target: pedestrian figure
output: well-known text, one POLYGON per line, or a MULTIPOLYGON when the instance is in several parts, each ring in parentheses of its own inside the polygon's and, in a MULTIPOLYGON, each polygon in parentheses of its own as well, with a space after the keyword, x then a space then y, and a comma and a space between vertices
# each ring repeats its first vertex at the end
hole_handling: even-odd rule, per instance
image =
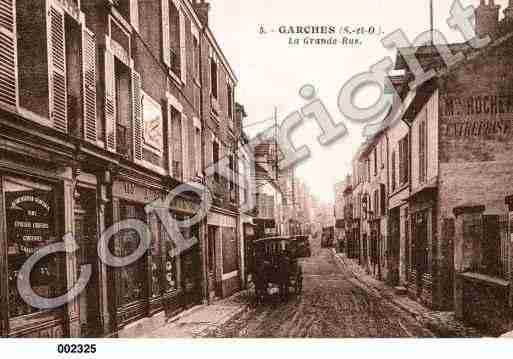
POLYGON ((284 250, 281 255, 278 262, 278 274, 280 289, 280 295, 282 300, 284 301, 288 300, 289 292, 289 278, 290 274, 291 266, 290 254, 288 250, 284 250))
POLYGON ((255 291, 257 304, 263 303, 267 295, 269 273, 272 266, 270 262, 262 258, 259 259, 261 260, 257 260, 257 264, 255 268, 254 283, 255 281, 255 291))

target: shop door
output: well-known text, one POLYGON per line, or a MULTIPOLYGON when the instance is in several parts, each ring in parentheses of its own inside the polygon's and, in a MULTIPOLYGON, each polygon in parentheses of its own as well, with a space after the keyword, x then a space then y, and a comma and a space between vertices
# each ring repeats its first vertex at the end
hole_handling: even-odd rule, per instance
POLYGON ((427 272, 428 260, 428 242, 427 219, 427 212, 422 212, 417 214, 417 218, 415 226, 415 245, 416 267, 417 289, 417 295, 420 296, 422 292, 423 286, 423 275, 427 272))
POLYGON ((397 286, 399 283, 400 251, 400 216, 399 209, 395 209, 391 211, 390 231, 389 238, 390 241, 388 247, 389 248, 387 261, 389 265, 389 271, 388 280, 390 285, 397 286))
POLYGON ((216 279, 216 270, 217 266, 216 264, 217 260, 216 249, 216 239, 219 234, 219 227, 209 225, 208 228, 207 242, 208 246, 208 272, 209 295, 210 299, 214 299, 219 293, 218 287, 216 279))
MULTIPOLYGON (((92 274, 87 286, 83 292, 79 295, 80 319, 81 333, 83 337, 96 337, 100 328, 98 328, 99 322, 98 316, 99 314, 98 297, 99 297, 97 281, 98 276, 96 230, 96 216, 94 211, 94 207, 88 205, 92 199, 83 193, 78 201, 75 210, 75 239, 79 247, 77 262, 80 268, 84 265, 91 265, 92 270, 92 274)), ((93 195, 92 202, 94 205, 94 193, 93 195)))

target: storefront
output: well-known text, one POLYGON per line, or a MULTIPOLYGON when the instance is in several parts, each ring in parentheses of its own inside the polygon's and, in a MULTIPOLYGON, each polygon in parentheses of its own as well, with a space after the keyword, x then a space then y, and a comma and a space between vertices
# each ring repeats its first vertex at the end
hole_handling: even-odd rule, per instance
MULTIPOLYGON (((156 212, 145 212, 145 207, 148 203, 165 198, 167 192, 160 186, 151 187, 124 180, 116 180, 112 186, 112 197, 113 223, 130 219, 136 219, 146 223, 151 230, 151 245, 149 251, 141 258, 128 266, 110 269, 113 294, 110 298, 115 298, 115 332, 120 336, 129 336, 138 335, 135 331, 152 329, 163 325, 166 319, 189 307, 202 302, 202 269, 199 243, 201 236, 199 223, 190 227, 180 227, 181 234, 187 239, 194 237, 199 240, 193 246, 180 254, 156 212)), ((199 202, 191 198, 177 197, 171 203, 169 210, 171 217, 181 222, 193 217, 199 207, 199 202)), ((139 246, 139 239, 136 230, 121 230, 114 240, 115 255, 123 257, 130 254, 139 246)))
POLYGON ((208 251, 207 264, 209 275, 208 283, 209 287, 209 295, 211 299, 217 298, 224 298, 240 290, 241 285, 239 267, 239 254, 237 236, 237 217, 226 214, 211 212, 208 215, 208 234, 207 238, 208 246, 208 251))

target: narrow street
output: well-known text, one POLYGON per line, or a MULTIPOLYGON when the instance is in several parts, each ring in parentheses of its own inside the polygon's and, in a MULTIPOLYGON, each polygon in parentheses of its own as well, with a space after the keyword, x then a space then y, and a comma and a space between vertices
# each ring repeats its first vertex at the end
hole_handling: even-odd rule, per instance
POLYGON ((287 303, 271 303, 254 307, 241 316, 228 323, 214 333, 213 337, 283 338, 356 338, 379 337, 433 337, 432 333, 410 315, 386 300, 362 288, 350 272, 337 263, 330 249, 323 249, 314 240, 312 257, 303 260, 304 280, 303 293, 297 297, 292 295, 287 303))

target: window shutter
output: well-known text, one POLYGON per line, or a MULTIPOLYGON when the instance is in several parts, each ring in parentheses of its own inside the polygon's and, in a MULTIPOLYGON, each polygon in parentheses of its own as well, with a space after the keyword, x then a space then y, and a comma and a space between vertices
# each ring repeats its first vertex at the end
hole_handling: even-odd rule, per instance
POLYGON ((163 62, 169 67, 171 66, 170 43, 170 30, 169 7, 169 0, 161 0, 162 16, 162 42, 163 62))
POLYGON ((186 20, 185 16, 180 8, 178 8, 180 21, 180 53, 181 79, 185 84, 187 80, 187 69, 186 50, 187 46, 186 31, 186 20))
POLYGON ((116 151, 116 109, 115 86, 115 77, 114 56, 107 48, 105 51, 105 122, 106 142, 107 150, 114 152, 116 151))
POLYGON ((83 81, 84 121, 84 138, 88 141, 95 143, 97 142, 97 124, 96 101, 96 46, 94 34, 87 29, 84 29, 82 40, 83 41, 82 48, 83 81))
POLYGON ((52 6, 49 13, 50 41, 50 57, 49 61, 51 74, 50 81, 50 116, 55 128, 63 132, 67 132, 67 100, 66 77, 65 37, 64 20, 64 16, 63 11, 52 6))
POLYGON ((188 134, 189 122, 186 116, 182 114, 182 154, 183 172, 183 182, 189 181, 190 177, 190 167, 189 154, 190 156, 188 145, 189 147, 189 139, 188 134))
POLYGON ((143 161, 143 128, 141 92, 141 78, 138 72, 132 71, 132 115, 133 119, 134 153, 134 157, 136 160, 143 161))
POLYGON ((16 36, 16 25, 15 12, 13 0, 0 0, 0 57, 3 61, 0 61, 0 102, 7 105, 15 107, 17 106, 17 59, 16 36))

